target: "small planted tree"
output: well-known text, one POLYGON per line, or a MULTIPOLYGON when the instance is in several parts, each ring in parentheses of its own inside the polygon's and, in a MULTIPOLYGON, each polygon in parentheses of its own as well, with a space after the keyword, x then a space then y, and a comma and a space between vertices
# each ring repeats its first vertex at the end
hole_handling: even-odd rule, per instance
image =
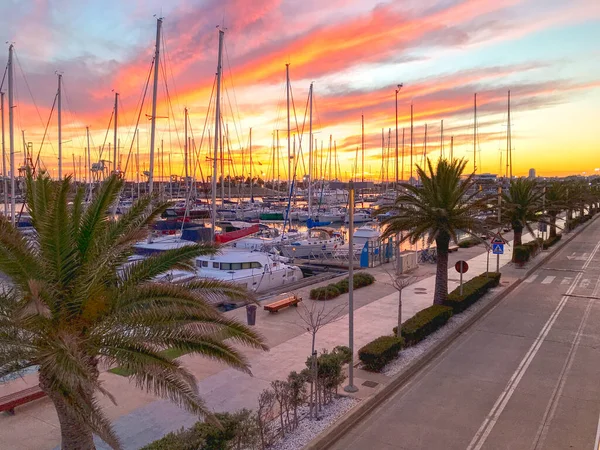
POLYGON ((311 353, 309 357, 310 365, 308 366, 310 370, 309 374, 311 378, 310 397, 310 415, 316 418, 319 405, 318 376, 317 361, 317 357, 315 348, 316 336, 319 330, 326 325, 340 319, 346 307, 345 304, 335 306, 326 312, 326 304, 319 304, 312 301, 309 307, 302 304, 296 310, 299 316, 305 324, 305 329, 312 335, 311 353))

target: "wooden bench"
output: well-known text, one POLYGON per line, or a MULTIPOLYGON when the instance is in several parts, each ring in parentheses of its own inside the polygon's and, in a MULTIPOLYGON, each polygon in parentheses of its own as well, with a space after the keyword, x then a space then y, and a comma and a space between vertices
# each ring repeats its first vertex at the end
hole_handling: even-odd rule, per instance
POLYGON ((448 251, 450 253, 456 251, 460 250, 459 249, 458 245, 451 245, 453 246, 449 246, 448 251))
POLYGON ((274 302, 264 306, 264 310, 271 312, 277 312, 281 309, 285 308, 289 306, 293 306, 297 307, 302 300, 302 298, 293 295, 283 299, 274 302))
POLYGON ((1 397, 0 398, 0 412, 6 412, 11 415, 15 415, 15 407, 23 405, 46 396, 46 395, 38 385, 33 387, 1 397))

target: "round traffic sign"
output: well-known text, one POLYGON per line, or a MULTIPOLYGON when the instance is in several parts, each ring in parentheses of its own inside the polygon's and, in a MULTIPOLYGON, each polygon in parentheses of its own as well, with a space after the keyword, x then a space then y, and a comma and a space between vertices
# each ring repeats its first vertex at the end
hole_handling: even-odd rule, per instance
POLYGON ((466 261, 460 260, 455 265, 455 270, 459 273, 465 273, 467 272, 469 267, 466 261))

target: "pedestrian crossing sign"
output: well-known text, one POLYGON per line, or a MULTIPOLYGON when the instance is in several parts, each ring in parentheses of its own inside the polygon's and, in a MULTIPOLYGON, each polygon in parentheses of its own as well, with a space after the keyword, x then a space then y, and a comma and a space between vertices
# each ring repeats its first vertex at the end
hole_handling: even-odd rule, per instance
POLYGON ((492 253, 495 254, 500 255, 504 253, 504 244, 497 243, 493 243, 495 244, 492 244, 492 253))

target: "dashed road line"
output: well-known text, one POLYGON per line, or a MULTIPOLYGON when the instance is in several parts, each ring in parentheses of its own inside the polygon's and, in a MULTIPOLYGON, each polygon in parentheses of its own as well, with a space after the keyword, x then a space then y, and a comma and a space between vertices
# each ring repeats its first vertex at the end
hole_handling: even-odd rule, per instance
MULTIPOLYGON (((559 303, 550 317, 534 341, 532 345, 519 365, 511 377, 506 387, 500 395, 468 446, 466 450, 480 450, 484 444, 521 380, 540 348, 557 318, 569 299, 569 295, 574 291, 583 274, 579 273, 575 278, 575 282, 569 286, 566 295, 563 295, 559 303)), ((591 254, 583 265, 582 269, 586 269, 597 252, 600 247, 600 242, 598 242, 591 254)))
POLYGON ((557 409, 559 399, 561 396, 567 379, 577 352, 581 339, 586 322, 587 323, 594 300, 590 299, 582 318, 572 345, 564 365, 559 376, 557 385, 553 391, 550 402, 548 404, 541 423, 531 448, 534 450, 542 449, 548 434, 549 428, 557 409))
POLYGON ((533 275, 532 275, 527 278, 524 282, 528 283, 532 283, 538 276, 537 274, 533 275))
POLYGON ((557 276, 546 276, 542 282, 542 284, 549 284, 553 282, 556 277, 557 276))

